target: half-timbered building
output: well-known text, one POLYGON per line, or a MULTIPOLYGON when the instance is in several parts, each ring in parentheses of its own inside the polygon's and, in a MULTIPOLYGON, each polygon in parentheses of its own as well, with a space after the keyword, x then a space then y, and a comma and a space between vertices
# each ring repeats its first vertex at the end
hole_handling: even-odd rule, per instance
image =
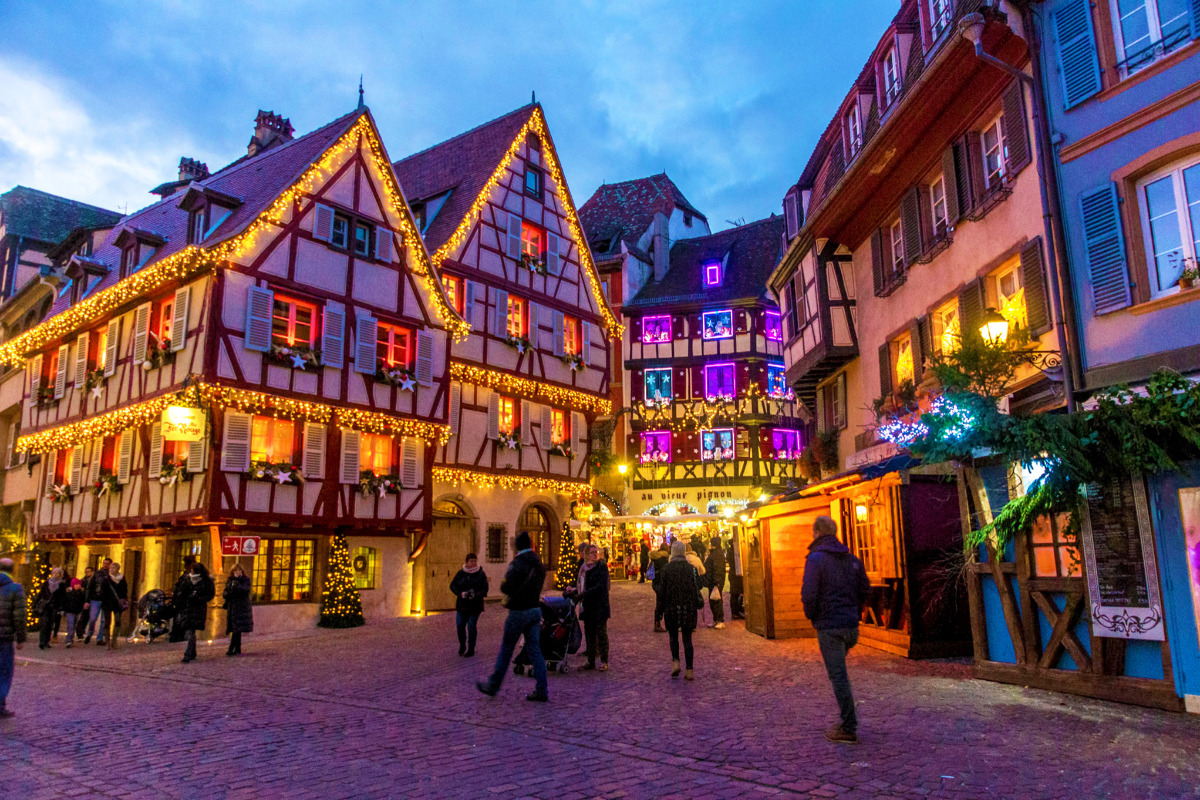
POLYGON ((368 109, 361 108, 297 139, 288 120, 262 111, 247 155, 209 176, 202 166, 155 190, 161 200, 123 219, 92 252, 71 254, 65 267, 73 282, 58 298, 46 321, 0 347, 3 362, 24 365, 26 403, 17 447, 39 463, 41 490, 34 516, 37 541, 44 547, 72 549, 81 567, 107 554, 123 565, 133 594, 174 583, 185 555, 196 555, 219 576, 240 559, 252 577, 258 624, 265 629, 311 625, 316 619, 331 535, 346 534, 367 616, 398 615, 410 610, 410 546, 429 530, 433 508, 428 474, 436 449, 448 437, 448 342, 467 330, 437 281, 368 109))
POLYGON ((472 328, 468 337, 452 345, 449 390, 450 440, 434 452, 434 525, 418 559, 415 611, 453 607, 448 585, 467 551, 475 551, 494 581, 501 576, 517 531, 529 531, 544 562, 553 567, 559 556, 561 534, 575 499, 589 495, 590 425, 598 414, 609 413, 609 342, 620 328, 604 297, 540 104, 533 103, 398 162, 394 166, 451 304, 472 328))

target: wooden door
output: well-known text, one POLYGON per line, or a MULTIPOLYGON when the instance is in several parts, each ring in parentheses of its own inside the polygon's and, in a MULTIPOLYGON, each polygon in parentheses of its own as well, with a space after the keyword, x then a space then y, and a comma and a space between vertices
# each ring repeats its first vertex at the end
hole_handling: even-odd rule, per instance
POLYGON ((456 597, 449 591, 449 585, 455 575, 462 567, 466 554, 474 550, 473 518, 434 517, 432 530, 421 558, 424 583, 424 598, 423 611, 453 610, 456 597))

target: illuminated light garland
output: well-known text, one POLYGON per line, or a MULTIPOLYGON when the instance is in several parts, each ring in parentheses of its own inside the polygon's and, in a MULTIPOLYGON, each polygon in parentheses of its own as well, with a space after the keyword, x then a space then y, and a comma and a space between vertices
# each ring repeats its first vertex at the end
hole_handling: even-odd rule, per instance
POLYGON ((444 445, 449 439, 451 432, 449 425, 433 423, 375 412, 350 408, 337 408, 334 413, 338 424, 343 427, 361 430, 369 433, 397 435, 420 438, 428 442, 434 442, 444 445))
POLYGON ((879 437, 885 441, 904 447, 908 447, 916 441, 925 437, 929 434, 929 427, 920 422, 908 422, 900 420, 896 420, 877 427, 876 432, 879 437))
POLYGON ((360 139, 366 143, 384 180, 385 191, 400 221, 402 245, 409 244, 415 258, 409 267, 423 282, 441 319, 456 341, 464 340, 471 327, 450 306, 410 214, 380 141, 368 118, 364 115, 291 185, 286 189, 240 234, 207 248, 189 246, 121 280, 116 284, 72 306, 0 347, 0 365, 21 366, 26 353, 42 349, 48 344, 100 319, 128 302, 139 299, 173 281, 189 277, 205 269, 216 269, 253 251, 260 235, 277 231, 293 210, 293 204, 301 202, 334 173, 336 162, 348 153, 360 149, 360 139))
POLYGON ((583 482, 561 480, 554 478, 485 473, 464 469, 445 467, 433 467, 432 472, 432 480, 455 484, 469 483, 483 489, 499 488, 509 490, 518 490, 529 488, 561 494, 581 496, 589 496, 595 491, 591 485, 583 482))
POLYGON ((498 372, 453 361, 449 364, 451 379, 500 390, 528 399, 537 400, 578 410, 591 411, 601 415, 606 415, 612 412, 612 401, 606 397, 524 378, 507 373, 498 372))
MULTIPOLYGON (((506 176, 509 167, 531 132, 549 145, 550 137, 540 108, 536 108, 530 118, 518 133, 498 166, 488 180, 455 230, 447 240, 432 256, 434 265, 440 267, 443 261, 465 242, 470 231, 478 220, 492 192, 506 176)), ((577 245, 580 264, 599 307, 604 326, 611 338, 620 339, 624 329, 613 313, 604 297, 598 272, 594 264, 561 170, 549 146, 543 149, 546 166, 558 189, 558 197, 563 207, 570 231, 577 245)))

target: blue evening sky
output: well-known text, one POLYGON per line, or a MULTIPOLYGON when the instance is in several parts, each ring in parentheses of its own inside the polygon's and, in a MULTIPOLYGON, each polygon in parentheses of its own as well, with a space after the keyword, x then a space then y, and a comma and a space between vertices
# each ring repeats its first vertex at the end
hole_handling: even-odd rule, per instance
POLYGON ((206 2, 5 1, 0 8, 0 191, 22 184, 119 210, 134 210, 150 202, 149 188, 174 177, 180 156, 194 156, 216 169, 244 153, 258 108, 289 116, 299 134, 314 129, 355 107, 359 74, 363 72, 367 99, 394 160, 526 104, 533 89, 542 102, 576 203, 582 204, 600 184, 666 171, 717 230, 740 218, 754 220, 778 211, 784 190, 797 179, 817 139, 899 5, 899 0, 683 0, 679 2, 503 0, 372 2, 206 2))

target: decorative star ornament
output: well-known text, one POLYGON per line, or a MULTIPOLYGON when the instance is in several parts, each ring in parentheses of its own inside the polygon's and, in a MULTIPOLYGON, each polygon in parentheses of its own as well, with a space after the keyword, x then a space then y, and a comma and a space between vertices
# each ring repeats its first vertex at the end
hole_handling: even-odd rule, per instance
POLYGON ((415 391, 415 380, 410 376, 406 375, 403 380, 400 381, 399 388, 402 390, 411 392, 415 391))
POLYGON ((301 370, 304 370, 306 364, 305 360, 301 355, 297 353, 293 353, 291 357, 293 364, 293 368, 297 368, 301 370))
POLYGON ((289 483, 291 479, 291 474, 287 472, 281 471, 276 474, 276 479, 279 484, 283 485, 289 483))
POLYGON ((576 361, 571 361, 570 366, 571 371, 573 372, 577 371, 580 367, 580 363, 576 361))
POLYGON ((103 395, 103 385, 96 385, 91 390, 91 394, 93 398, 97 399, 101 399, 103 395))
POLYGON ((507 442, 507 449, 515 450, 517 445, 517 441, 514 437, 510 437, 507 442))

